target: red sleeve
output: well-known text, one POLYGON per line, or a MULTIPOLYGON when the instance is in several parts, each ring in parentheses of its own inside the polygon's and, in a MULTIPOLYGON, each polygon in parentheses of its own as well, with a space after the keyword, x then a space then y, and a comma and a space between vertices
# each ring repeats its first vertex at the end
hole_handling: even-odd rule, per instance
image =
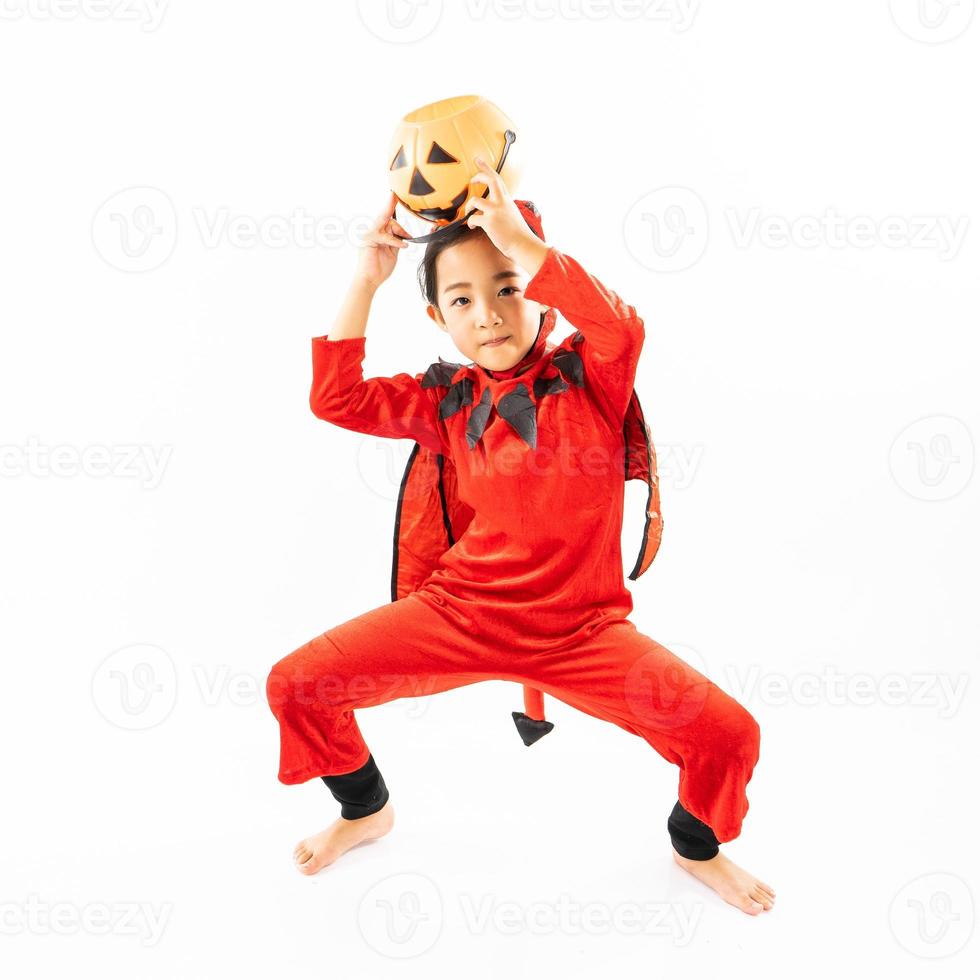
POLYGON ((402 372, 393 376, 364 379, 362 365, 365 354, 366 337, 330 340, 325 336, 312 338, 313 377, 310 394, 310 406, 315 416, 347 429, 384 438, 410 438, 436 452, 444 452, 437 406, 433 393, 435 388, 421 388, 423 373, 413 376, 402 372))
POLYGON ((586 381, 607 417, 618 425, 623 423, 634 385, 635 374, 644 339, 643 322, 635 309, 591 275, 573 258, 550 246, 542 265, 525 287, 525 298, 555 307, 585 338, 576 347, 582 357, 586 381))

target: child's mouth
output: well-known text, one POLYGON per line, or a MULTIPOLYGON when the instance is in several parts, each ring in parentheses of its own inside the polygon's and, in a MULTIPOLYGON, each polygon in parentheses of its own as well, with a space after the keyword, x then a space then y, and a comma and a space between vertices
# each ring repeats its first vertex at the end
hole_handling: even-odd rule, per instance
POLYGON ((503 337, 498 339, 494 341, 484 343, 483 346, 494 347, 498 346, 508 340, 510 335, 503 337))

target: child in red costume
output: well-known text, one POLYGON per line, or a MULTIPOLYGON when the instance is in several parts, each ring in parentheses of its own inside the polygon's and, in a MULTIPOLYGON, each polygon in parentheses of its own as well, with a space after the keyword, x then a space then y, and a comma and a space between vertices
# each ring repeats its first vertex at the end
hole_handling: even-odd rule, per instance
POLYGON ((341 817, 330 828, 300 843, 293 854, 301 871, 311 875, 358 842, 386 834, 394 821, 387 788, 354 718, 355 709, 490 679, 517 681, 639 736, 680 769, 677 803, 667 822, 676 861, 750 915, 772 907, 774 891, 721 855, 717 844, 736 838, 749 806, 745 790, 759 755, 759 727, 750 714, 724 691, 631 624, 632 598, 625 586, 620 545, 624 491, 623 433, 645 330, 637 312, 544 238, 538 212, 529 202, 514 202, 497 172, 481 162, 478 178, 489 185, 488 196, 467 203, 477 210, 435 255, 428 313, 472 362, 436 362, 425 373, 364 380, 365 328, 371 294, 392 271, 404 230, 387 211, 366 239, 359 276, 331 335, 314 338, 311 407, 317 416, 354 431, 411 440, 453 463, 458 495, 472 513, 463 533, 440 557, 416 590, 326 631, 273 665, 266 695, 281 728, 280 782, 293 785, 320 776, 341 805, 341 817), (556 307, 578 330, 557 346, 547 343, 556 307))

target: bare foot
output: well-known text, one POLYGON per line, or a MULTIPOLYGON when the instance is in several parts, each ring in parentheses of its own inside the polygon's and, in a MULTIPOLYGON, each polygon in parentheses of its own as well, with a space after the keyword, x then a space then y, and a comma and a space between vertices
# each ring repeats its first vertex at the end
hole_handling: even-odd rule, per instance
POLYGON ((751 915, 756 915, 764 910, 768 911, 774 906, 775 893, 771 887, 755 878, 732 862, 721 851, 711 860, 693 860, 682 857, 676 850, 672 852, 677 863, 719 894, 724 900, 751 915))
POLYGON ((312 875, 333 862, 350 849, 360 843, 382 837, 391 830, 394 822, 393 808, 389 800, 377 813, 351 820, 340 817, 325 830, 301 841, 294 850, 294 863, 303 874, 312 875))

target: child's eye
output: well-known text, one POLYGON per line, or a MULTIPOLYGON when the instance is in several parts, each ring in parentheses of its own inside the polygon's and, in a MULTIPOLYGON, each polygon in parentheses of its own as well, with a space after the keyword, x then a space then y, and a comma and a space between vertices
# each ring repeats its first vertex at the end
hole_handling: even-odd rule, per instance
MULTIPOLYGON (((465 300, 469 302, 466 297, 458 297, 449 304, 454 307, 459 300, 465 300)), ((518 287, 509 286, 505 286, 507 287, 502 287, 501 292, 505 290, 509 290, 518 291, 518 287)))

